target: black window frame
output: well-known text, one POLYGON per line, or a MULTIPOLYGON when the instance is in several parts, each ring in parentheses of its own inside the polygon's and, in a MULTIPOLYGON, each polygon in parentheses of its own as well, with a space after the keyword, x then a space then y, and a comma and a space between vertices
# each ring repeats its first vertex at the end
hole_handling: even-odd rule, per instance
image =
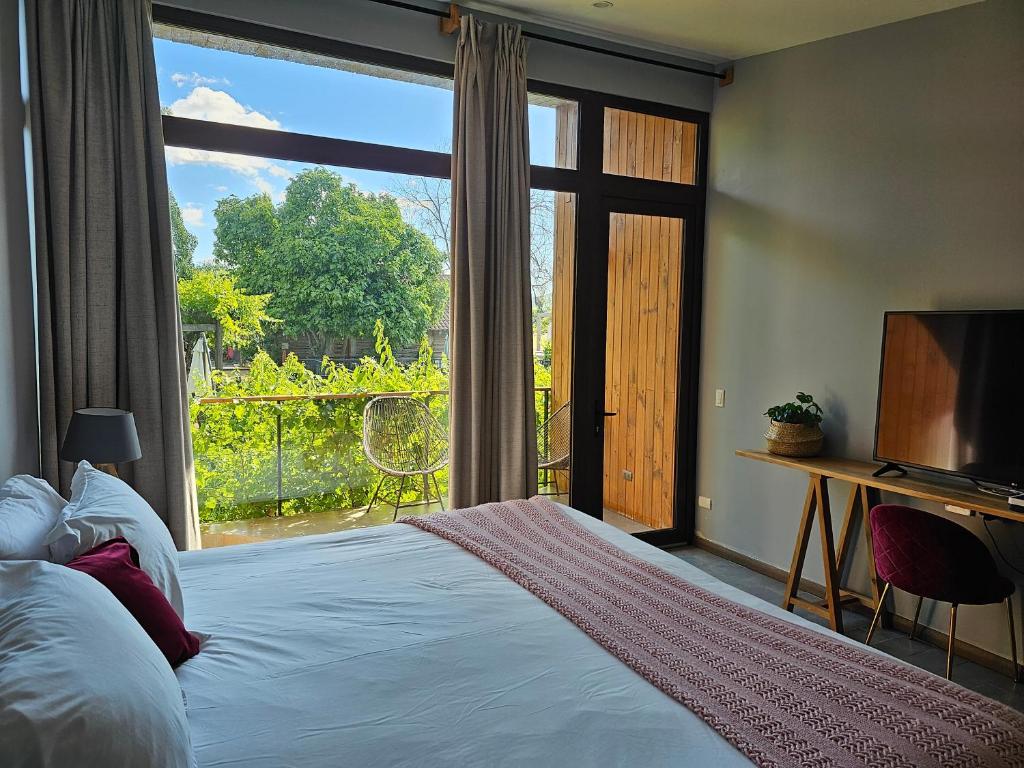
MULTIPOLYGON (((683 207, 689 212, 686 226, 694 228, 693 245, 686 264, 681 327, 679 401, 677 411, 677 442, 676 500, 673 529, 637 534, 638 538, 663 547, 693 542, 696 497, 697 393, 699 379, 709 120, 708 112, 577 88, 530 78, 528 92, 577 102, 577 161, 575 169, 530 165, 531 188, 576 194, 576 241, 575 296, 594 296, 604 289, 605 274, 589 267, 597 262, 586 254, 600 254, 608 245, 600 240, 607 199, 683 207), (604 173, 603 164, 604 108, 609 107, 697 124, 696 172, 694 184, 658 181, 604 173)), ((450 154, 373 143, 163 115, 164 145, 265 157, 281 160, 450 179, 450 154)), ((151 11, 155 23, 268 44, 351 61, 453 79, 454 64, 227 17, 154 3, 151 11)), ((578 466, 603 460, 594 438, 597 417, 584 407, 574 407, 573 428, 574 460, 578 466)), ((578 403, 592 399, 594 381, 604 381, 603 354, 576 356, 574 351, 571 401, 578 403)), ((579 338, 591 315, 577 301, 574 310, 574 338, 579 338)), ((575 470, 570 477, 570 504, 579 494, 575 470)))

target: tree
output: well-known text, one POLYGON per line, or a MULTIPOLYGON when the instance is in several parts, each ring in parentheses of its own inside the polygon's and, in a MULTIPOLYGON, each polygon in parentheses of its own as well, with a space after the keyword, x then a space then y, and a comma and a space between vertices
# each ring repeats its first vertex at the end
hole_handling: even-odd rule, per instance
POLYGON ((197 237, 186 228, 179 205, 172 191, 170 197, 170 217, 172 244, 172 250, 177 277, 189 277, 194 269, 193 258, 198 242, 197 237))
POLYGON ((272 293, 268 311, 281 320, 284 334, 305 338, 317 357, 327 354, 336 339, 372 336, 377 319, 382 321, 388 337, 399 345, 417 343, 444 308, 447 288, 441 276, 446 257, 426 235, 404 221, 394 196, 361 192, 354 184, 345 184, 339 174, 321 167, 301 172, 289 182, 283 203, 276 207, 266 195, 222 199, 216 207, 215 258, 232 268, 241 288, 250 293, 272 293))
POLYGON ((239 289, 233 276, 227 270, 208 267, 193 268, 191 276, 178 279, 179 304, 183 323, 202 323, 219 322, 222 328, 224 343, 230 346, 246 347, 262 339, 265 334, 265 326, 276 321, 266 311, 271 297, 267 294, 251 295, 239 289))
MULTIPOLYGON (((392 195, 400 201, 410 221, 425 233, 445 251, 445 255, 450 261, 451 191, 451 180, 426 177, 404 177, 392 187, 392 195)), ((555 229, 554 221, 555 197, 553 192, 533 188, 530 192, 530 247, 532 291, 535 307, 545 307, 550 304, 552 281, 552 267, 555 229)), ((450 151, 449 147, 440 151, 450 151)))
POLYGON ((450 260, 451 247, 450 238, 451 216, 451 183, 449 179, 407 176, 392 187, 392 195, 400 201, 410 221, 431 238, 443 251, 446 257, 450 260))

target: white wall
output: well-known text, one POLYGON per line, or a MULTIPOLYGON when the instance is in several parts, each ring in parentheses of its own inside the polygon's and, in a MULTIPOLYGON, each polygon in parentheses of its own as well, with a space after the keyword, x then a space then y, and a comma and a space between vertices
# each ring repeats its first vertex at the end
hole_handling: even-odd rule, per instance
MULTIPOLYGON (((871 459, 882 315, 889 309, 1024 308, 1024 3, 1014 0, 988 2, 739 61, 734 85, 717 90, 711 129, 698 492, 713 497, 713 511, 698 513, 698 534, 762 561, 788 569, 806 481, 796 473, 734 457, 735 448, 763 446, 764 409, 803 390, 815 394, 825 409, 828 453, 871 459), (725 409, 713 407, 714 388, 728 389, 725 409)), ((964 608, 958 637, 1009 656, 1004 614, 995 608, 964 608)), ((1024 568, 1024 529, 994 522, 993 529, 1024 568)), ((930 623, 945 629, 948 606, 925 609, 930 623)), ((847 487, 837 483, 832 494, 834 515, 841 517, 847 487)), ((821 582, 820 556, 809 555, 806 576, 821 582)), ((855 580, 866 586, 863 560, 855 580)), ((910 600, 898 601, 902 613, 913 610, 910 600)), ((976 520, 969 526, 986 538, 976 520)))
POLYGON ((1 2, 0 7, 0 483, 13 473, 38 473, 38 444, 33 295, 29 245, 29 232, 23 135, 25 113, 20 86, 18 2, 1 2))

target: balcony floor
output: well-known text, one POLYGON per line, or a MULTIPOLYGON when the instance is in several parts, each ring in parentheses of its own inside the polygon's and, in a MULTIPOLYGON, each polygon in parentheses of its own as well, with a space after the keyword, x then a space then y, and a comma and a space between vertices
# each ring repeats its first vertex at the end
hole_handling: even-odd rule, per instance
MULTIPOLYGON (((232 521, 204 523, 200 525, 203 548, 211 548, 307 535, 320 534, 392 523, 395 507, 386 503, 378 503, 369 513, 366 508, 346 509, 278 517, 263 517, 232 521)), ((609 510, 605 510, 605 521, 629 533, 636 533, 652 529, 609 510)), ((399 515, 427 514, 441 511, 441 506, 436 501, 426 505, 422 504, 405 506, 400 509, 399 515)), ((550 499, 563 503, 568 503, 567 495, 551 495, 550 499)))

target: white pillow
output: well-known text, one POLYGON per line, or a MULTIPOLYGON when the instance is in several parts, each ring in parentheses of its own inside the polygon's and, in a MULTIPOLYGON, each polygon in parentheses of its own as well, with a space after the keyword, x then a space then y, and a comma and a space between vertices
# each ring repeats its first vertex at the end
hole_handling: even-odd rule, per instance
POLYGON ((108 768, 112 766, 161 766, 184 768, 195 765, 181 687, 162 653, 127 610, 104 586, 85 573, 43 561, 0 561, 0 703, 0 762, 7 768, 108 768))
POLYGON ((179 582, 177 552, 167 527, 145 500, 123 481, 91 466, 87 461, 81 461, 71 482, 71 502, 64 508, 60 521, 46 538, 52 561, 64 565, 79 555, 113 538, 123 537, 138 551, 141 567, 166 597, 180 617, 184 620, 183 598, 179 582))
POLYGON ((16 475, 7 480, 0 489, 0 560, 17 560, 48 559, 50 555, 45 542, 47 535, 60 519, 60 515, 67 502, 45 481, 26 475, 16 475))

